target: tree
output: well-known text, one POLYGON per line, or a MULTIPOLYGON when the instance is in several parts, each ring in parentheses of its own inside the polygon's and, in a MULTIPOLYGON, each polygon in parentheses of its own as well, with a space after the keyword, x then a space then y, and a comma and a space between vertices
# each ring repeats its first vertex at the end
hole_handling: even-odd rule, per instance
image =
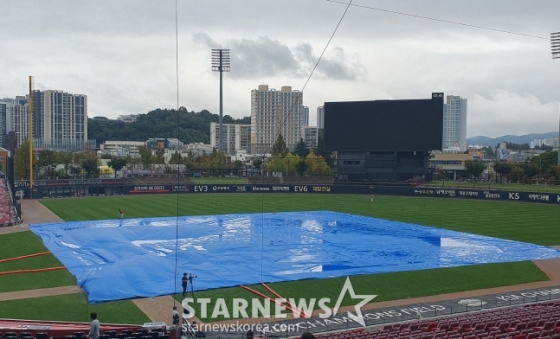
POLYGON ((99 177, 98 158, 96 152, 87 150, 83 151, 79 152, 74 155, 74 159, 75 163, 80 164, 81 168, 80 173, 85 173, 87 177, 99 177))
POLYGON ((296 172, 299 176, 303 176, 303 175, 307 169, 307 162, 306 164, 305 160, 300 160, 296 165, 296 172))
POLYGON ((117 176, 117 171, 119 171, 124 167, 127 165, 127 160, 123 158, 112 158, 112 159, 108 164, 114 171, 115 175, 115 179, 117 176))
POLYGON ((324 158, 315 154, 312 151, 306 158, 305 160, 307 164, 307 173, 310 175, 315 175, 319 176, 324 175, 331 175, 331 169, 326 162, 324 158))
POLYGON ((172 164, 180 164, 182 163, 182 159, 181 154, 176 151, 171 155, 171 157, 169 163, 172 164))
POLYGON ((47 149, 37 152, 37 167, 41 169, 43 174, 44 175, 50 178, 55 176, 54 169, 56 167, 58 155, 56 151, 47 149))
POLYGON ((523 164, 523 170, 526 176, 530 179, 539 174, 540 172, 539 164, 535 164, 535 163, 530 162, 528 163, 523 164))
POLYGON ((505 175, 507 176, 511 171, 511 165, 504 161, 494 162, 494 171, 500 175, 500 179, 499 182, 503 182, 503 176, 505 175))
POLYGON ((260 171, 261 167, 263 163, 264 162, 260 159, 253 159, 252 164, 254 168, 258 171, 260 171))
POLYGON ((560 178, 560 166, 556 165, 553 165, 548 168, 547 175, 549 178, 553 178, 553 179, 556 183, 560 178))
POLYGON ((142 165, 145 170, 149 169, 150 167, 153 163, 153 157, 151 151, 146 148, 145 146, 141 146, 140 148, 139 146, 140 161, 142 165))
POLYGON ((207 159, 208 166, 212 169, 217 170, 218 175, 222 175, 222 171, 228 167, 227 164, 227 158, 224 152, 216 149, 215 148, 208 158, 207 159))
POLYGON ((309 153, 310 152, 303 138, 300 138, 300 140, 296 145, 294 154, 299 156, 303 158, 305 158, 309 153))
POLYGON ((274 158, 276 156, 285 157, 289 152, 282 134, 280 133, 277 138, 273 146, 271 153, 274 158))
POLYGON ((557 165, 558 159, 558 151, 555 151, 551 152, 546 152, 533 157, 527 160, 531 163, 537 165, 539 169, 539 173, 545 173, 547 172, 549 167, 555 165, 557 165))
POLYGON ((243 168, 243 162, 240 160, 235 160, 233 163, 233 168, 238 170, 243 168))
POLYGON ((99 169, 98 164, 98 160, 96 159, 83 159, 81 163, 82 167, 86 174, 86 177, 91 178, 99 177, 100 170, 99 169))
POLYGON ((156 164, 163 164, 165 163, 164 156, 164 151, 160 150, 157 150, 154 155, 153 158, 153 162, 156 164))
POLYGON ((495 153, 492 147, 483 147, 482 149, 484 153, 484 158, 487 159, 495 159, 495 153))
POLYGON ((516 182, 517 183, 521 183, 519 182, 523 179, 524 173, 523 168, 522 168, 519 166, 513 165, 515 166, 512 166, 511 172, 509 175, 509 179, 516 182))
POLYGON ((467 172, 471 175, 475 177, 475 180, 480 176, 486 167, 484 163, 480 161, 466 160, 465 163, 465 167, 467 172))
POLYGON ((129 156, 126 157, 127 161, 127 169, 129 169, 129 168, 133 170, 137 168, 136 167, 137 165, 141 165, 141 159, 137 157, 133 157, 129 155, 129 156))
POLYGON ((297 163, 301 160, 301 158, 290 153, 289 153, 284 157, 278 156, 270 158, 265 167, 265 172, 280 172, 284 175, 288 176, 292 176, 297 173, 296 168, 297 163))
POLYGON ((28 139, 26 138, 22 143, 16 150, 14 157, 14 166, 15 178, 22 179, 29 179, 30 170, 29 161, 29 148, 30 144, 28 139))
POLYGON ((70 152, 58 152, 57 155, 57 163, 60 164, 64 165, 65 171, 65 177, 68 177, 68 173, 69 165, 72 164, 74 158, 74 154, 70 152))
POLYGON ((78 166, 69 166, 70 174, 74 177, 80 177, 83 172, 82 168, 78 166))

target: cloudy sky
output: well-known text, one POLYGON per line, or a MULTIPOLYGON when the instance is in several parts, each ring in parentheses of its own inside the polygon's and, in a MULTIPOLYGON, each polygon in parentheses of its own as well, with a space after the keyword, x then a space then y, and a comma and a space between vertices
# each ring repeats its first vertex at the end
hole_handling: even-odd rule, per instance
POLYGON ((432 92, 440 91, 468 99, 468 136, 484 135, 494 137, 507 134, 523 134, 557 130, 560 111, 560 59, 552 60, 550 52, 550 33, 560 31, 560 0, 357 0, 353 1, 312 77, 304 88, 313 68, 347 7, 347 0, 132 0, 0 0, 0 97, 12 97, 28 93, 28 76, 34 75, 37 90, 59 90, 88 96, 89 115, 115 118, 119 115, 145 113, 153 109, 183 106, 189 110, 219 112, 219 74, 211 71, 211 48, 229 48, 231 55, 231 73, 224 73, 224 113, 238 118, 250 115, 250 91, 265 83, 276 89, 288 85, 297 90, 304 90, 304 105, 310 107, 310 125, 316 124, 316 108, 326 101, 429 98, 432 92))

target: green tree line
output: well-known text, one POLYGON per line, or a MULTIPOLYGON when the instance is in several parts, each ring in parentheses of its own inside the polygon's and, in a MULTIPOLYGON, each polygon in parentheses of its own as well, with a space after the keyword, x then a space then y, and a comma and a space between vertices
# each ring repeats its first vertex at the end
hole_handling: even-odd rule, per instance
MULTIPOLYGON (((504 161, 498 161, 491 164, 496 175, 495 180, 499 182, 524 183, 531 183, 534 181, 558 182, 560 179, 560 166, 558 166, 558 151, 553 151, 540 154, 529 159, 523 163, 511 163, 504 161)), ((468 173, 475 178, 479 178, 489 164, 480 161, 472 160, 467 160, 465 163, 465 168, 468 173)))
MULTIPOLYGON (((172 109, 157 109, 144 114, 139 114, 135 122, 126 123, 117 120, 101 119, 88 119, 88 139, 95 139, 98 144, 102 143, 108 140, 131 141, 144 141, 150 138, 156 137, 167 138, 176 138, 185 143, 201 142, 206 143, 210 143, 210 122, 219 122, 219 115, 205 110, 198 112, 188 112, 186 108, 182 107, 178 110, 172 109)), ((223 123, 246 124, 250 124, 250 117, 245 117, 241 119, 235 119, 228 115, 223 116, 223 123)))

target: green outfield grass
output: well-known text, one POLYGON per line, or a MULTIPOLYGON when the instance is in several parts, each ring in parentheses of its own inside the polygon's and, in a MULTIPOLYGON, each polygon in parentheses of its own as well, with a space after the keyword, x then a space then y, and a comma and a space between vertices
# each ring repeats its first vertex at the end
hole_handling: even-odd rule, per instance
MULTIPOLYGON (((560 245, 560 237, 557 222, 560 216, 560 209, 553 205, 499 201, 487 201, 441 198, 378 196, 373 204, 366 195, 290 194, 207 194, 121 196, 41 200, 43 204, 66 221, 85 220, 117 219, 119 207, 125 209, 125 218, 236 213, 254 213, 288 211, 329 210, 401 221, 545 245, 560 245)), ((379 295, 376 301, 391 300, 515 284, 545 280, 546 276, 531 262, 519 262, 419 271, 357 276, 351 278, 357 294, 367 291, 379 295)), ((284 296, 297 298, 301 296, 315 296, 336 298, 340 290, 341 278, 333 279, 307 280, 274 284, 274 288, 284 296)), ((59 297, 0 302, 0 310, 19 309, 16 317, 29 318, 39 317, 41 313, 24 306, 32 302, 40 310, 50 309, 59 297)), ((4 241, 6 235, 0 237, 0 243, 15 243, 15 251, 20 255, 43 251, 44 247, 32 232, 22 232, 19 237, 4 241), (27 250, 18 247, 18 243, 26 243, 27 250)), ((114 302, 86 306, 106 307, 110 309, 119 304, 121 316, 108 316, 112 321, 122 323, 141 323, 145 321, 145 315, 135 316, 139 311, 133 303, 114 302)), ((81 294, 61 297, 66 306, 61 308, 55 319, 78 321, 75 315, 89 314, 89 309, 70 298, 86 298, 81 294)), ((224 289, 197 292, 197 297, 217 295, 233 296, 240 294, 253 297, 241 288, 224 289)), ((26 286, 24 282, 5 281, 16 289, 26 286)), ((0 255, 8 258, 7 252, 0 250, 0 255)))
MULTIPOLYGON (((60 270, 28 274, 18 274, 0 275, 0 292, 18 291, 61 286, 67 286, 76 285, 76 280, 66 269, 60 270)), ((0 236, 0 260, 12 258, 47 251, 39 238, 30 232, 19 232, 0 236)), ((0 272, 19 270, 36 269, 62 266, 59 260, 51 254, 0 263, 0 272)))
POLYGON ((66 295, 4 301, 0 301, 0 318, 43 320, 60 321, 91 322, 90 312, 97 312, 99 316, 98 319, 103 323, 140 324, 150 321, 148 317, 135 306, 132 301, 119 301, 107 303, 92 304, 88 304, 85 294, 70 294, 66 295))

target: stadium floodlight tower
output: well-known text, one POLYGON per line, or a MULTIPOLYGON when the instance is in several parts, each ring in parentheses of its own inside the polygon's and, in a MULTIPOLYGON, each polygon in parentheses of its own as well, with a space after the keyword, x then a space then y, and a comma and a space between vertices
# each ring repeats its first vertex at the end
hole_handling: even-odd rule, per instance
POLYGON ((560 58, 560 32, 555 32, 557 33, 551 33, 551 38, 550 36, 551 44, 551 48, 552 58, 555 59, 560 58))
POLYGON ((212 49, 212 71, 216 71, 220 73, 220 98, 219 127, 219 150, 223 152, 223 76, 223 72, 230 72, 230 58, 229 49, 212 49))
MULTIPOLYGON (((551 47, 552 59, 556 59, 560 58, 560 32, 555 32, 557 33, 551 33, 551 38, 550 36, 551 43, 551 47)), ((560 150, 558 153, 558 166, 560 166, 560 150)), ((560 134, 560 121, 559 123, 559 136, 560 134)))

